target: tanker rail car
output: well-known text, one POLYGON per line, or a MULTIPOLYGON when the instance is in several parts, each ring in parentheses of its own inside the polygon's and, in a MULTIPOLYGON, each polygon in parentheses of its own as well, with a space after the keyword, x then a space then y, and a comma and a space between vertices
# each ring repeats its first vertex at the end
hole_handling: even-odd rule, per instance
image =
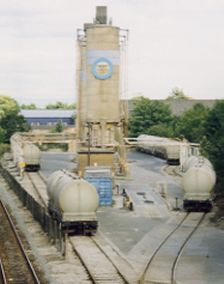
POLYGON ((14 163, 19 169, 20 170, 24 169, 29 172, 37 171, 41 168, 40 167, 41 152, 37 146, 30 142, 24 141, 21 135, 17 133, 10 138, 11 151, 13 156, 13 161, 14 163))
POLYGON ((183 206, 185 210, 189 212, 194 211, 198 211, 209 212, 212 208, 212 190, 215 184, 216 180, 216 175, 212 165, 209 160, 202 156, 191 156, 187 161, 184 168, 185 172, 182 179, 184 192, 184 197, 183 206))
POLYGON ((98 223, 96 215, 96 211, 98 207, 99 201, 97 192, 95 187, 88 182, 71 173, 64 170, 60 170, 55 172, 48 178, 47 185, 47 190, 49 198, 48 209, 49 213, 52 217, 57 223, 61 224, 62 230, 68 233, 69 235, 74 234, 90 235, 96 233, 97 229, 98 223))
POLYGON ((143 135, 145 134, 141 135, 137 138, 137 150, 161 158, 166 159, 168 164, 171 165, 179 165, 180 163, 180 148, 181 142, 167 138, 163 137, 159 137, 150 135, 143 135))
POLYGON ((23 152, 25 166, 25 170, 29 172, 38 171, 40 170, 40 159, 41 153, 38 147, 35 145, 31 143, 27 143, 24 145, 23 152))

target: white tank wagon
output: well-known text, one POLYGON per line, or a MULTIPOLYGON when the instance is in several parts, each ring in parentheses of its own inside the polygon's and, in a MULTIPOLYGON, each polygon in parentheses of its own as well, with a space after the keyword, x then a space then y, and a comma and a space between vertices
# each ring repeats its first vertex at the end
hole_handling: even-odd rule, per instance
POLYGON ((28 171, 38 171, 40 168, 40 166, 41 152, 37 146, 31 143, 25 143, 25 144, 23 148, 23 154, 25 165, 25 170, 28 171))
POLYGON ((141 134, 137 139, 137 150, 155 156, 165 159, 167 158, 166 154, 166 150, 162 143, 165 140, 161 137, 160 137, 149 135, 141 134))
POLYGON ((143 135, 145 134, 141 135, 137 138, 137 149, 142 152, 144 152, 167 160, 167 163, 173 165, 179 165, 180 161, 180 152, 181 142, 171 139, 164 137, 160 137, 149 135, 143 135))
POLYGON ((186 172, 185 173, 182 180, 184 192, 184 199, 183 206, 186 211, 210 211, 212 207, 212 191, 214 187, 216 180, 216 175, 212 165, 205 157, 199 156, 197 157, 193 156, 189 158, 189 159, 185 167, 186 172))
POLYGON ((23 154, 23 142, 22 138, 19 134, 15 133, 17 134, 12 135, 10 139, 10 144, 11 152, 13 157, 13 161, 16 166, 19 167, 19 165, 25 164, 23 154))
POLYGON ((49 197, 49 201, 48 206, 49 213, 57 222, 61 224, 62 230, 67 232, 69 234, 93 234, 96 232, 98 224, 96 214, 99 202, 98 195, 95 187, 88 182, 69 172, 60 170, 53 173, 49 178, 47 182, 47 189, 49 197))
POLYGON ((24 141, 21 135, 17 133, 10 138, 11 150, 13 156, 13 160, 15 164, 20 170, 24 169, 27 171, 37 171, 41 168, 40 167, 41 152, 37 146, 30 142, 24 141))
POLYGON ((167 142, 165 146, 167 159, 167 163, 170 165, 179 165, 180 163, 180 152, 181 142, 174 141, 170 140, 172 141, 167 141, 167 142))

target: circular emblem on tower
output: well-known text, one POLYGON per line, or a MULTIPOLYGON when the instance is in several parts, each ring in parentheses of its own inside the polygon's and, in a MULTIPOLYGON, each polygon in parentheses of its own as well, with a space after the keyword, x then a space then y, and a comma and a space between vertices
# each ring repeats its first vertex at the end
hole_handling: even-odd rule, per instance
POLYGON ((113 66, 110 60, 106 59, 108 58, 100 57, 102 58, 97 59, 94 63, 92 67, 92 71, 94 75, 97 79, 104 80, 110 78, 112 76, 113 66))

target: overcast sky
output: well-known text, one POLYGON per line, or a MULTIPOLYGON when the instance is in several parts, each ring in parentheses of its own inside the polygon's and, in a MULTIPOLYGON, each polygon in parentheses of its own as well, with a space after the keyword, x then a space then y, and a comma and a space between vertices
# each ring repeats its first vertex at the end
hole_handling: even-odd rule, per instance
POLYGON ((175 87, 182 89, 186 95, 196 99, 224 99, 224 0, 110 0, 106 1, 88 0, 0 0, 0 93, 14 98, 20 103, 34 103, 41 106, 58 101, 72 103, 76 101, 75 71, 76 61, 75 45, 76 41, 76 28, 82 28, 85 22, 92 22, 95 15, 95 5, 108 5, 108 16, 113 18, 113 24, 130 30, 128 62, 128 98, 141 95, 154 99, 165 99, 175 87))

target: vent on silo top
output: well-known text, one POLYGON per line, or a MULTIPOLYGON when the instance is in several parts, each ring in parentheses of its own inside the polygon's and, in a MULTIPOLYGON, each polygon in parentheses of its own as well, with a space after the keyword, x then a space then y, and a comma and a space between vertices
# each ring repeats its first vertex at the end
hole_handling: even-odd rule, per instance
POLYGON ((96 9, 96 24, 107 24, 107 7, 105 6, 97 6, 96 9))

